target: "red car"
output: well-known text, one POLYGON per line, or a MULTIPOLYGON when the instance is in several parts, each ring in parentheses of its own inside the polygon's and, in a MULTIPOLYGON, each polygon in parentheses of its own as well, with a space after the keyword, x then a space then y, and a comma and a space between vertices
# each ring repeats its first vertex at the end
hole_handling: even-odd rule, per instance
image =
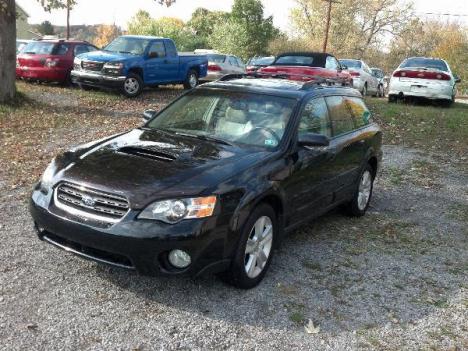
POLYGON ((17 57, 16 66, 16 77, 21 79, 67 83, 70 79, 70 73, 73 68, 73 63, 75 56, 86 52, 98 50, 98 48, 89 43, 84 41, 66 40, 60 40, 35 40, 26 45, 22 51, 17 57))
POLYGON ((339 62, 333 55, 327 53, 307 52, 289 52, 280 54, 272 64, 266 67, 261 68, 256 72, 268 74, 281 74, 287 76, 287 79, 299 81, 309 81, 315 78, 322 78, 327 79, 341 85, 348 86, 352 86, 352 77, 346 69, 339 62))

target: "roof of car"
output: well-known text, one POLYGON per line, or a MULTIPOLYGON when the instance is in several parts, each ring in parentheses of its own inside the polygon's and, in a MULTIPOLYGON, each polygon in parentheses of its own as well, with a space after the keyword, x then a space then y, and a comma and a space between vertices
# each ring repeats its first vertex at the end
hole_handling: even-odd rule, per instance
POLYGON ((262 94, 273 95, 292 98, 300 98, 313 92, 319 95, 327 94, 334 95, 350 95, 361 96, 358 91, 349 87, 333 86, 327 86, 310 82, 293 81, 293 80, 273 78, 252 78, 246 77, 244 78, 234 79, 222 81, 216 81, 204 84, 200 86, 200 89, 206 88, 209 89, 220 89, 241 92, 261 93, 262 94))
POLYGON ((155 39, 166 39, 162 37, 153 36, 137 35, 124 35, 120 37, 124 37, 126 38, 143 39, 150 39, 148 40, 155 39))
POLYGON ((280 54, 276 57, 289 56, 302 56, 315 57, 319 56, 321 57, 334 56, 328 53, 318 52, 285 52, 280 54))

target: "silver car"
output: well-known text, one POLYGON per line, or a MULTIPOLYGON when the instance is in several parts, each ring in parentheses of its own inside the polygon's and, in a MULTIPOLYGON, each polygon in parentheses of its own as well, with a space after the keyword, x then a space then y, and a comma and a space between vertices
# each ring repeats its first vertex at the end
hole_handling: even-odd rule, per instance
POLYGON ((241 59, 233 55, 228 55, 217 53, 207 53, 208 61, 208 72, 207 76, 203 78, 203 81, 213 81, 219 79, 225 75, 230 74, 241 74, 246 73, 246 69, 244 64, 241 59))
POLYGON ((353 79, 353 87, 361 92, 363 96, 369 95, 378 96, 379 92, 379 80, 373 75, 371 70, 367 64, 363 60, 347 59, 339 60, 341 64, 346 66, 353 79))
POLYGON ((379 82, 378 91, 378 97, 385 97, 386 94, 388 90, 389 77, 385 75, 384 71, 382 69, 378 68, 371 68, 372 74, 377 78, 379 82))

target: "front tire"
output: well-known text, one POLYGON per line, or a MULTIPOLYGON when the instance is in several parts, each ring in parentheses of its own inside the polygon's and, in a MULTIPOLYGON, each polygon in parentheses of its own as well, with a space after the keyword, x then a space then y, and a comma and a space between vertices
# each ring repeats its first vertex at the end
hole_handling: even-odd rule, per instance
POLYGON ((244 226, 242 232, 236 252, 230 268, 225 277, 228 282, 236 287, 243 289, 249 289, 254 287, 259 284, 265 275, 271 262, 276 241, 279 231, 277 217, 275 212, 268 204, 260 204, 251 214, 244 226))
POLYGON ((142 79, 138 74, 130 73, 128 75, 123 83, 122 89, 122 93, 127 97, 131 98, 136 97, 142 93, 144 85, 142 79))
POLYGON ((373 190, 374 176, 374 170, 368 163, 362 171, 359 178, 359 183, 351 201, 347 205, 347 210, 348 214, 355 217, 359 217, 363 216, 366 212, 369 206, 371 199, 373 190))
POLYGON ((361 92, 362 96, 365 97, 367 96, 368 91, 367 87, 367 83, 365 83, 361 92))
POLYGON ((196 87, 199 83, 199 79, 198 74, 195 70, 189 70, 186 79, 184 83, 184 88, 187 89, 192 89, 196 87))

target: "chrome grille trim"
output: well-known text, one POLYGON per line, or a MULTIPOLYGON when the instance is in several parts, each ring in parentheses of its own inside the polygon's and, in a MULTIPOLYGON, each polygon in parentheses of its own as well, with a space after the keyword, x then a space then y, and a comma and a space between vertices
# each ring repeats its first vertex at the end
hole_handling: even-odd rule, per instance
POLYGON ((101 72, 103 68, 104 64, 103 62, 89 61, 82 61, 81 64, 81 68, 86 71, 99 72, 101 72))
POLYGON ((70 183, 60 183, 56 188, 54 192, 54 202, 57 207, 71 214, 100 221, 114 223, 118 222, 129 212, 129 205, 127 199, 122 196, 107 193, 70 183), (86 198, 92 200, 92 204, 86 204, 84 200, 86 198))

